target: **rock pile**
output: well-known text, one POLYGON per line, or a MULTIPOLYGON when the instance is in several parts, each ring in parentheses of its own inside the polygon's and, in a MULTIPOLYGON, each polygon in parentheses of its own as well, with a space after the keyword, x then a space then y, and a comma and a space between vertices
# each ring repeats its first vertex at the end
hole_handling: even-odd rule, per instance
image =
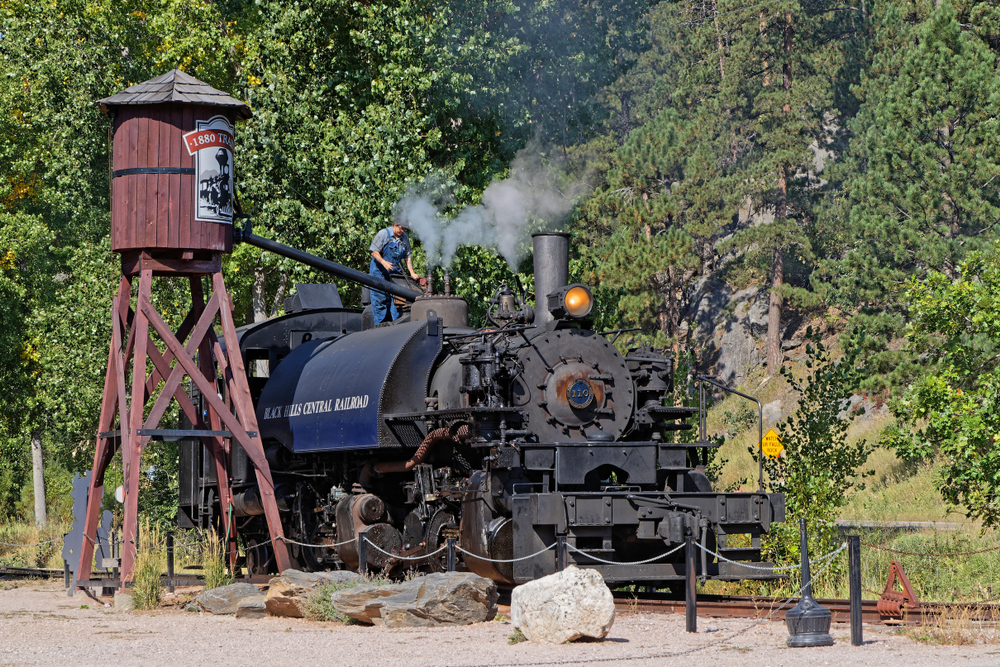
POLYGON ((615 610, 613 597, 600 574, 594 570, 582 570, 570 565, 565 570, 516 587, 511 595, 511 624, 530 641, 559 644, 585 637, 600 639, 606 637, 615 619, 615 610))
POLYGON ((443 625, 463 625, 491 620, 496 616, 498 595, 495 582, 471 573, 450 572, 424 575, 403 583, 378 586, 365 584, 332 593, 331 602, 338 611, 360 622, 387 627, 421 627, 443 625))
POLYGON ((194 598, 193 603, 198 605, 204 611, 218 615, 230 615, 237 614, 237 607, 243 600, 256 599, 263 600, 264 595, 256 586, 246 583, 237 583, 204 591, 194 598))
POLYGON ((290 569, 271 579, 264 604, 267 613, 276 616, 300 618, 304 616, 307 599, 314 589, 324 584, 341 583, 352 581, 361 581, 362 577, 357 573, 346 571, 338 571, 315 573, 308 573, 290 569))

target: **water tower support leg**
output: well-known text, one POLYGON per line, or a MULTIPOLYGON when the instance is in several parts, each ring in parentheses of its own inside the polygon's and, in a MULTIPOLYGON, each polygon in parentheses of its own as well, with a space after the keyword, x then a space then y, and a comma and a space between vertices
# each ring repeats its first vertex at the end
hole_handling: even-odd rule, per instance
MULTIPOLYGON (((90 580, 93 550, 103 493, 104 474, 116 450, 114 438, 103 438, 98 435, 88 497, 87 513, 80 553, 80 562, 77 572, 77 580, 90 580)), ((118 296, 113 300, 112 315, 112 324, 119 335, 112 335, 112 340, 110 345, 98 427, 98 434, 112 431, 117 404, 116 357, 120 360, 120 348, 116 349, 115 340, 121 340, 121 303, 127 311, 131 286, 127 278, 122 276, 120 283, 118 296)))
POLYGON ((149 301, 152 287, 152 269, 142 269, 140 277, 136 311, 129 337, 134 343, 132 370, 132 398, 128 422, 122 426, 123 454, 128 454, 124 464, 125 500, 124 506, 123 547, 121 566, 121 589, 133 579, 137 545, 139 481, 141 477, 140 466, 142 439, 136 434, 143 426, 143 419, 146 379, 146 363, 149 338, 149 321, 144 309, 140 307, 149 301), (126 428, 129 434, 128 440, 124 438, 126 428))
POLYGON ((259 487, 279 572, 291 567, 274 491, 273 481, 263 448, 255 412, 253 406, 232 314, 232 305, 224 284, 222 272, 213 273, 213 293, 221 297, 220 305, 223 335, 229 354, 228 358, 231 369, 229 391, 240 422, 246 425, 246 430, 234 431, 234 436, 254 464, 259 487), (246 434, 247 429, 256 433, 253 439, 246 434))
MULTIPOLYGON (((223 534, 219 536, 224 547, 230 568, 234 575, 238 548, 236 531, 232 523, 232 507, 231 464, 230 453, 222 437, 202 437, 203 442, 211 453, 214 463, 219 492, 220 510, 220 520, 223 534)), ((217 372, 213 358, 212 342, 216 339, 213 328, 209 328, 198 346, 198 358, 200 369, 206 379, 215 384, 217 376, 217 372)), ((191 277, 191 287, 193 304, 196 309, 201 308, 204 300, 201 277, 191 277)), ((213 407, 209 406, 207 411, 208 415, 208 425, 211 430, 222 430, 222 419, 213 407)), ((221 305, 223 297, 214 293, 210 303, 221 305)), ((219 371, 223 371, 225 364, 224 358, 214 358, 219 366, 219 371)))

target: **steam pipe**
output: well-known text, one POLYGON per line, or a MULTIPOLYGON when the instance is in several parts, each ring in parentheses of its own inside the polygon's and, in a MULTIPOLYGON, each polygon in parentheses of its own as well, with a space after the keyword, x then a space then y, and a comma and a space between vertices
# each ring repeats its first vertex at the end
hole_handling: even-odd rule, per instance
POLYGON ((430 432, 425 438, 412 458, 406 461, 381 462, 377 463, 373 466, 374 471, 380 474, 403 472, 407 472, 423 462, 432 448, 440 441, 450 440, 455 441, 464 441, 470 437, 471 433, 468 425, 461 425, 453 435, 449 428, 440 428, 430 432))
POLYGON ((540 325, 553 320, 554 316, 549 312, 547 296, 568 284, 568 271, 569 233, 547 232, 533 234, 533 263, 535 286, 535 323, 540 325))
POLYGON ((390 294, 412 302, 422 294, 382 279, 318 257, 274 241, 257 236, 250 231, 249 226, 240 233, 236 234, 234 240, 248 243, 254 246, 289 258, 325 272, 368 287, 372 289, 390 294))

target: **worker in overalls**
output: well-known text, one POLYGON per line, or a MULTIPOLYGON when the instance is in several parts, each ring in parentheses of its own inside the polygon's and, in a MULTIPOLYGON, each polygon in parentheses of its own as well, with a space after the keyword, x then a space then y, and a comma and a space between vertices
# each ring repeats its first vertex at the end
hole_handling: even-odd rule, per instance
MULTIPOLYGON (((419 281, 419 276, 413 271, 410 243, 405 224, 395 221, 392 226, 378 231, 370 246, 370 250, 372 257, 369 270, 370 275, 389 281, 392 273, 402 273, 402 263, 405 259, 407 268, 412 279, 419 281)), ((370 291, 374 322, 376 324, 382 323, 388 310, 390 321, 397 319, 399 314, 391 295, 372 289, 370 291)))

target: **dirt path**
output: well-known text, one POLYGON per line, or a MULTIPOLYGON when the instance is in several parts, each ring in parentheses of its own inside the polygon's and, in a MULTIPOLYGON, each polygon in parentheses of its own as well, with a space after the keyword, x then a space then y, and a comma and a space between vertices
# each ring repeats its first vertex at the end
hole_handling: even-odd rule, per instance
POLYGON ((750 621, 700 618, 698 634, 685 633, 683 617, 625 613, 618 617, 607 641, 555 646, 527 644, 507 645, 512 629, 508 622, 490 622, 467 627, 393 630, 275 618, 248 620, 167 609, 155 612, 116 613, 79 593, 70 599, 56 582, 33 582, 17 585, 0 582, 0 666, 22 665, 118 667, 126 665, 189 667, 235 665, 307 667, 430 666, 478 667, 488 665, 605 664, 641 667, 702 664, 748 667, 806 667, 814 665, 933 666, 1000 666, 1000 646, 928 646, 879 627, 866 627, 866 645, 852 648, 847 626, 834 626, 835 646, 815 649, 787 649, 784 623, 762 623, 732 638, 733 634, 750 626, 750 621), (711 645, 683 656, 678 653, 711 645))

